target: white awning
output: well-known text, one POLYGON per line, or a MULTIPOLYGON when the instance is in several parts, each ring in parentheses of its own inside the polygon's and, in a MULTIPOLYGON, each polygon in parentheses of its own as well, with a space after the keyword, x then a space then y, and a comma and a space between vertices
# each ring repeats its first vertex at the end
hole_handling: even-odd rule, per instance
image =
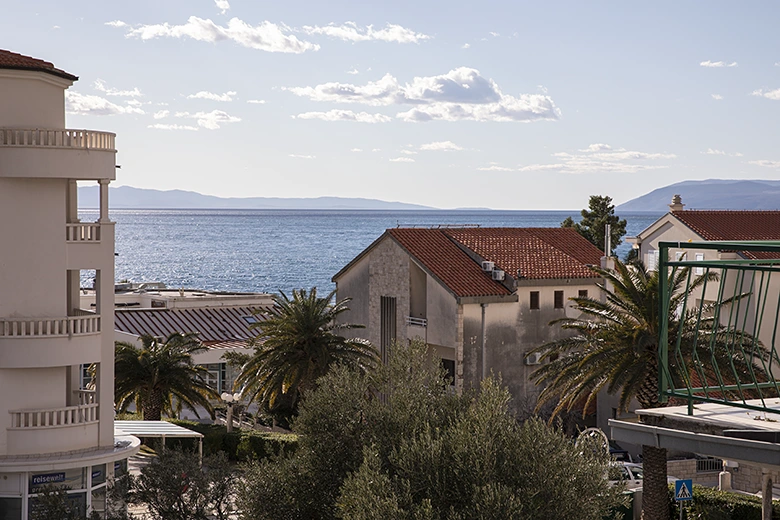
POLYGON ((131 435, 139 437, 176 438, 203 438, 202 434, 174 424, 166 421, 147 421, 143 420, 135 421, 126 421, 114 420, 114 427, 117 435, 131 435))

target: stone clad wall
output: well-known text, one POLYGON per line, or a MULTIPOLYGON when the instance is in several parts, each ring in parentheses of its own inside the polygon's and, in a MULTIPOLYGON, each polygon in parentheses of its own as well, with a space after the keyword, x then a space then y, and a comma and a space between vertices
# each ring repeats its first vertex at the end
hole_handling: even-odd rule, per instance
POLYGON ((684 459, 682 460, 671 460, 667 461, 667 475, 675 477, 679 479, 691 479, 694 484, 710 487, 717 487, 719 480, 719 471, 697 473, 696 466, 696 459, 684 459))

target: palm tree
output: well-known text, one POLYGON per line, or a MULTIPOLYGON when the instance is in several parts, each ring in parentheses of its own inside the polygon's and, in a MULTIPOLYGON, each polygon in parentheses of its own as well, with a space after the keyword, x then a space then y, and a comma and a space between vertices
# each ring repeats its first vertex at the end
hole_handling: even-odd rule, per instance
POLYGON ((250 401, 257 399, 264 408, 272 413, 284 409, 294 412, 300 398, 315 387, 317 379, 326 374, 333 365, 342 364, 361 370, 369 369, 378 362, 377 350, 365 339, 341 337, 340 331, 363 328, 362 325, 338 323, 337 317, 348 310, 349 297, 331 305, 335 290, 323 298, 317 296, 316 287, 307 292, 305 289, 293 290, 291 299, 284 293, 273 296, 274 306, 256 313, 260 320, 249 327, 259 333, 253 341, 255 352, 243 366, 235 384, 250 401))
MULTIPOLYGON (((542 359, 549 361, 531 374, 536 384, 545 386, 540 395, 539 404, 559 399, 553 415, 579 407, 586 411, 601 390, 620 395, 619 407, 624 411, 635 398, 643 409, 663 406, 659 401, 658 341, 661 319, 668 320, 669 346, 675 345, 680 335, 680 357, 669 356, 668 374, 676 387, 684 386, 693 373, 708 379, 717 373, 727 380, 744 379, 752 370, 754 374, 764 374, 757 362, 769 356, 761 344, 752 356, 734 356, 735 335, 730 335, 710 317, 714 308, 703 309, 705 318, 699 318, 698 309, 687 310, 682 316, 679 310, 687 294, 718 278, 717 273, 709 273, 689 278, 689 269, 677 269, 668 277, 669 311, 668 316, 659 316, 659 277, 657 271, 648 272, 641 263, 626 265, 616 259, 614 269, 591 268, 607 282, 599 285, 605 296, 605 301, 586 297, 573 298, 574 308, 582 313, 581 318, 566 318, 552 322, 575 332, 573 336, 547 343, 532 351, 540 354, 542 359), (709 345, 712 353, 711 361, 704 362, 695 355, 697 336, 699 345, 709 345)), ((658 511, 647 518, 666 517, 666 450, 644 446, 643 450, 646 477, 644 504, 658 511)), ((740 334, 737 347, 754 345, 753 338, 748 334, 740 334)), ((729 305, 734 298, 720 304, 729 305)))
POLYGON ((199 416, 196 406, 202 406, 214 418, 214 412, 210 399, 218 399, 218 393, 206 383, 207 369, 193 363, 192 355, 205 349, 194 333, 173 333, 163 342, 150 335, 141 336, 142 347, 124 342, 115 342, 115 400, 120 412, 125 411, 131 403, 135 402, 137 411, 141 411, 145 420, 160 420, 164 409, 170 414, 175 408, 173 398, 199 416))

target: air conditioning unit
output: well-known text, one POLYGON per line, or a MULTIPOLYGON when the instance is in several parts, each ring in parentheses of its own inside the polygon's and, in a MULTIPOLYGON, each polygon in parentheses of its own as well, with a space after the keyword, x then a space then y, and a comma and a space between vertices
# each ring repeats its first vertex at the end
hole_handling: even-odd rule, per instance
POLYGON ((528 354, 525 358, 525 364, 528 365, 539 365, 541 362, 541 357, 539 353, 530 353, 532 354, 528 354))
POLYGON ((496 281, 503 281, 505 278, 505 272, 502 270, 498 269, 494 269, 492 272, 492 279, 496 281))
POLYGON ((493 270, 495 266, 494 262, 490 261, 482 261, 481 266, 482 264, 482 270, 485 271, 493 271, 493 270))

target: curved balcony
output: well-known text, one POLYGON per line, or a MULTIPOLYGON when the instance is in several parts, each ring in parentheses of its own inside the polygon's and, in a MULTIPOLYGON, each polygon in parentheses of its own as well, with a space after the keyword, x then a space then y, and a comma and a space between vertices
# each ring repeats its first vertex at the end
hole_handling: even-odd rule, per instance
POLYGON ((66 366, 73 364, 73 359, 90 360, 99 360, 101 343, 101 315, 86 312, 84 315, 52 318, 0 318, 0 366, 11 368, 24 368, 66 366))
POLYGON ((11 422, 7 430, 8 452, 18 455, 61 452, 87 449, 97 446, 98 440, 98 404, 81 405, 47 409, 21 410, 9 411, 11 422))
POLYGON ((42 129, 0 128, 0 177, 24 177, 63 178, 85 180, 115 179, 115 134, 88 130, 64 129, 42 129))

